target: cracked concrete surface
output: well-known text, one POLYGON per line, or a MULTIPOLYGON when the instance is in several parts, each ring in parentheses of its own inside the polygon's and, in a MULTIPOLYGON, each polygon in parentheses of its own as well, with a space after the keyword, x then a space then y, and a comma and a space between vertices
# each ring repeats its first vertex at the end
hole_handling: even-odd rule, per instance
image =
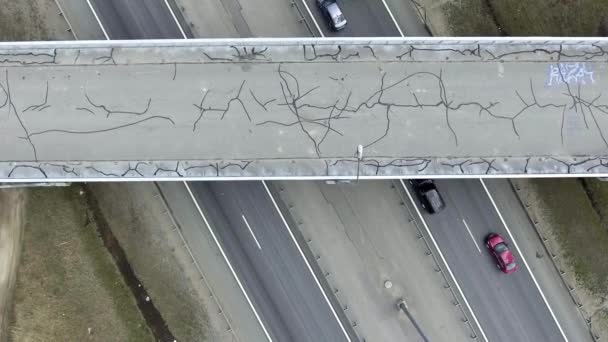
POLYGON ((299 38, 283 39, 196 40, 0 43, 0 179, 196 178, 249 177, 285 178, 289 177, 360 178, 429 175, 608 174, 608 100, 605 95, 608 54, 608 39, 486 39, 464 40, 441 38, 411 39, 331 39, 299 38), (359 159, 356 152, 360 144, 364 155, 359 159))

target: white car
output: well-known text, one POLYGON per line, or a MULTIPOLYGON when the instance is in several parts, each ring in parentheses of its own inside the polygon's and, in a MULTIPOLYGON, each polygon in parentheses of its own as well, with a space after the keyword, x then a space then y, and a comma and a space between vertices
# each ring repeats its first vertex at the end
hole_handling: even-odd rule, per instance
POLYGON ((317 4, 320 9, 329 22, 330 25, 333 30, 338 31, 344 29, 346 26, 347 22, 343 14, 336 1, 337 0, 317 0, 317 4))

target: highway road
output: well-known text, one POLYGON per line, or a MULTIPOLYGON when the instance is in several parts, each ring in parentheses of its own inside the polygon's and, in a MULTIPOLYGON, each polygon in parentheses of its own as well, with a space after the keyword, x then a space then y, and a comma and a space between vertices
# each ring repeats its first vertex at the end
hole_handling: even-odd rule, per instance
MULTIPOLYGON (((446 196, 447 210, 437 215, 423 215, 430 231, 459 283, 474 315, 489 341, 555 341, 566 340, 567 336, 551 313, 540 292, 517 251, 515 255, 520 261, 520 270, 507 278, 497 270, 488 253, 483 248, 483 242, 486 235, 492 231, 501 233, 508 239, 508 235, 486 192, 478 180, 440 180, 437 185, 446 196)), ((386 36, 399 35, 403 30, 394 22, 380 2, 366 2, 362 4, 348 1, 342 7, 350 27, 337 33, 329 31, 324 18, 315 16, 325 35, 358 36, 386 36), (378 13, 384 13, 382 20, 378 13), (392 25, 392 31, 386 25, 392 25)), ((573 317, 579 321, 578 328, 572 333, 575 337, 587 339, 580 317, 573 317)), ((313 13, 318 14, 317 6, 310 6, 313 13)), ((302 0, 314 5, 315 0, 302 0)), ((411 203, 417 207, 419 203, 411 203)))
POLYGON ((262 182, 191 182, 189 185, 199 205, 204 209, 206 217, 216 233, 230 261, 246 287, 247 291, 264 322, 268 326, 274 341, 346 341, 345 336, 323 296, 304 260, 296 248, 288 229, 277 212, 266 191, 262 182))
POLYGON ((128 39, 181 39, 183 36, 175 22, 164 0, 86 0, 90 2, 109 39, 117 40, 128 39))
MULTIPOLYGON (((321 284, 316 278, 295 240, 262 182, 189 182, 191 193, 202 212, 210 229, 214 231, 220 245, 250 300, 253 308, 269 339, 273 341, 349 341, 356 339, 355 334, 342 324, 321 284)), ((113 1, 94 1, 93 8, 109 39, 145 39, 186 38, 162 0, 148 1, 113 1)))
POLYGON ((484 244, 485 237, 492 232, 500 233, 509 243, 509 235, 479 180, 437 180, 436 184, 446 203, 446 209, 435 215, 424 214, 424 218, 431 229, 433 235, 452 270, 487 337, 491 341, 559 341, 563 338, 526 267, 522 261, 522 257, 512 244, 511 248, 521 268, 513 274, 507 276, 499 271, 484 244))
MULTIPOLYGON (((261 188, 261 183, 219 183, 210 185, 190 183, 198 199, 203 205, 213 225, 223 227, 218 235, 237 271, 243 278, 256 306, 276 338, 331 340, 336 341, 345 338, 327 304, 323 305, 322 297, 312 278, 312 274, 305 269, 305 263, 285 234, 287 230, 281 223, 261 188)), ((490 230, 504 233, 504 228, 478 181, 439 181, 439 187, 445 194, 448 206, 445 212, 433 217, 424 216, 441 249, 445 255, 489 340, 496 341, 510 340, 525 341, 558 341, 564 339, 524 266, 516 274, 506 277, 497 271, 480 243, 490 230)), ((141 38, 182 38, 181 34, 174 24, 173 19, 161 0, 143 2, 137 5, 129 1, 97 1, 92 5, 99 10, 99 19, 108 29, 108 35, 114 39, 141 38)), ((380 2, 349 1, 343 8, 350 26, 337 34, 343 36, 398 36, 398 31, 380 2)), ((327 30, 325 20, 321 18, 313 1, 307 0, 313 14, 326 35, 335 35, 327 30)))
POLYGON ((329 37, 345 36, 354 37, 398 37, 400 34, 386 8, 383 6, 381 1, 351 0, 337 0, 340 6, 344 15, 348 22, 347 27, 340 31, 336 32, 331 30, 328 25, 326 18, 322 16, 321 12, 317 6, 317 0, 301 0, 305 1, 322 31, 324 36, 329 37))

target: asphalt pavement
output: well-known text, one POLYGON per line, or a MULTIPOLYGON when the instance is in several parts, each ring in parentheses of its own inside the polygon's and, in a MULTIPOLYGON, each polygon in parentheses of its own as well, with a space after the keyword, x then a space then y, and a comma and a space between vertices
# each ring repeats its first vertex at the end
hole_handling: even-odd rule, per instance
POLYGON ((294 242, 271 201, 261 182, 193 182, 189 184, 197 200, 205 212, 207 218, 217 235, 230 261, 244 283, 247 292, 275 341, 346 341, 345 336, 324 299, 311 273, 307 271, 307 266, 295 247, 294 242))
POLYGON ((526 255, 526 260, 545 296, 549 301, 554 313, 567 336, 569 341, 592 341, 590 330, 578 308, 569 294, 569 289, 562 279, 556 267, 544 246, 531 220, 509 181, 505 179, 483 179, 484 183, 491 195, 508 227, 511 234, 522 254, 526 255))
POLYGON ((390 16, 383 5, 382 1, 350 0, 338 0, 338 3, 344 15, 348 22, 347 27, 340 31, 336 32, 331 30, 326 19, 318 7, 317 0, 301 0, 306 2, 310 10, 326 37, 338 37, 342 36, 355 37, 397 37, 401 36, 390 16))
POLYGON ((501 234, 509 243, 508 234, 479 181, 480 180, 437 180, 436 184, 446 203, 446 209, 435 215, 424 214, 425 219, 446 259, 487 336, 490 341, 559 341, 563 340, 559 330, 534 283, 515 248, 511 248, 520 267, 518 271, 510 275, 505 275, 499 271, 484 244, 487 234, 494 232, 501 234))
POLYGON ((181 39, 183 36, 180 31, 163 0, 90 0, 98 16, 110 39, 116 40, 127 39, 181 39))
POLYGON ((354 328, 362 341, 422 341, 420 334, 404 314, 395 309, 399 299, 406 299, 409 310, 423 333, 430 341, 467 341, 472 332, 463 320, 464 314, 461 307, 453 304, 456 299, 448 287, 443 273, 436 271, 439 266, 433 256, 429 255, 425 240, 421 239, 413 211, 403 205, 403 198, 392 183, 384 180, 344 184, 327 184, 321 181, 278 181, 279 197, 283 203, 289 203, 289 210, 307 244, 314 254, 325 278, 334 290, 348 320, 357 324, 354 328), (388 289, 386 281, 391 281, 388 289))
MULTIPOLYGON (((439 181, 438 185, 446 197, 448 209, 435 217, 427 217, 430 226, 439 244, 490 340, 545 341, 558 341, 563 339, 526 270, 522 268, 513 275, 505 276, 496 270, 490 257, 483 249, 483 237, 492 230, 504 233, 504 228, 490 204, 477 180, 465 181, 439 181)), ((98 8, 100 1, 96 1, 94 6, 98 9, 104 26, 109 27, 115 18, 122 17, 116 29, 109 32, 112 39, 139 38, 181 38, 179 32, 167 28, 168 12, 158 14, 160 1, 147 3, 143 7, 130 2, 109 1, 98 8), (127 13, 136 18, 130 20, 127 13)), ((271 225, 265 219, 267 215, 256 211, 255 206, 265 207, 253 193, 245 190, 240 191, 241 203, 234 198, 230 199, 225 195, 227 189, 220 188, 214 190, 216 205, 215 216, 217 221, 221 211, 233 232, 222 238, 231 243, 249 244, 241 250, 243 258, 251 258, 247 253, 254 253, 258 243, 262 246, 277 238, 266 237, 256 243, 247 226, 271 235, 271 225), (242 222, 238 223, 239 216, 234 214, 235 210, 243 212, 247 222, 241 217, 242 222), (227 210, 233 214, 226 215, 227 210), (249 239, 244 238, 250 233, 249 239), (249 220, 249 215, 255 218, 249 220)), ((372 5, 362 1, 349 1, 347 6, 342 6, 350 26, 338 34, 348 36, 397 36, 398 32, 380 2, 372 5)), ((268 274, 277 275, 276 270, 285 268, 264 264, 275 258, 257 256, 252 260, 238 262, 246 267, 260 268, 268 274)), ((265 292, 274 294, 276 284, 268 285, 260 280, 255 282, 259 295, 262 299, 265 292)), ((308 2, 319 23, 330 36, 326 24, 313 1, 308 2)), ((299 293, 294 305, 308 298, 306 294, 299 293)), ((292 332, 274 332, 279 336, 294 337, 292 332)), ((297 331, 302 328, 285 325, 284 331, 297 331)), ((320 329, 323 333, 322 338, 330 336, 332 330, 320 329)), ((276 307, 261 310, 280 312, 277 304, 272 303, 276 307)), ((271 319, 275 323, 282 319, 280 315, 271 319)), ((516 258, 521 258, 515 250, 516 258)))
MULTIPOLYGON (((190 184, 194 194, 208 216, 210 226, 217 234, 230 262, 243 282, 247 292, 252 298, 255 310, 259 312, 274 341, 343 341, 348 339, 317 284, 279 215, 261 182, 219 182, 209 183, 197 182, 190 184)), ((150 1, 112 1, 95 2, 95 10, 110 39, 129 39, 184 38, 162 0, 150 1)))

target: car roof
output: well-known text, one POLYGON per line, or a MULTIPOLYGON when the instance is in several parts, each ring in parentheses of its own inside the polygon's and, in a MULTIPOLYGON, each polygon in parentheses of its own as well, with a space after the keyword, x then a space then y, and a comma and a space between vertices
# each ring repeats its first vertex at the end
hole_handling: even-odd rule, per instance
POLYGON ((326 7, 328 12, 332 18, 338 17, 338 16, 342 15, 341 9, 339 7, 337 3, 333 2, 334 3, 327 4, 326 7))
POLYGON ((500 254, 500 258, 501 258, 505 265, 508 264, 512 263, 514 260, 514 258, 512 252, 508 249, 507 249, 500 254))
POLYGON ((491 243, 492 247, 498 244, 498 243, 505 242, 504 238, 499 234, 495 233, 493 233, 488 236, 488 242, 491 243))
POLYGON ((440 195, 437 190, 434 188, 425 192, 425 196, 427 199, 429 203, 433 208, 433 209, 437 211, 443 209, 445 205, 440 195))

